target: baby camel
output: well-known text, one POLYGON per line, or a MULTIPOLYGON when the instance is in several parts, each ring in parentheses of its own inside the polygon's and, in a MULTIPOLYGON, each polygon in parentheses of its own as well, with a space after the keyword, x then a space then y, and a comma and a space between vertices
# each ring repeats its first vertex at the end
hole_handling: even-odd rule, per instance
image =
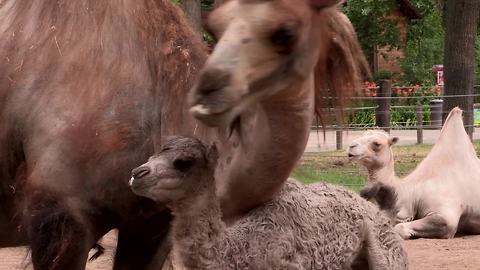
POLYGON ((134 193, 165 204, 171 209, 174 216, 171 232, 174 258, 188 269, 383 269, 407 269, 407 259, 399 238, 390 225, 388 218, 382 214, 377 207, 345 189, 326 184, 304 186, 290 178, 274 199, 250 211, 228 228, 223 222, 215 190, 214 170, 218 153, 214 146, 207 146, 195 138, 183 137, 175 137, 166 143, 160 153, 151 157, 147 163, 133 170, 130 184, 134 193))
POLYGON ((375 131, 370 131, 350 145, 348 152, 350 158, 357 161, 368 169, 369 175, 369 184, 362 190, 361 195, 368 199, 373 198, 379 203, 380 207, 395 213, 398 224, 394 227, 402 237, 406 239, 414 237, 437 238, 452 238, 458 232, 470 234, 480 234, 480 162, 476 155, 475 150, 464 128, 462 118, 462 111, 458 108, 454 108, 450 113, 442 129, 438 140, 431 151, 415 170, 403 179, 399 179, 395 174, 393 156, 391 147, 398 139, 383 132, 375 131))

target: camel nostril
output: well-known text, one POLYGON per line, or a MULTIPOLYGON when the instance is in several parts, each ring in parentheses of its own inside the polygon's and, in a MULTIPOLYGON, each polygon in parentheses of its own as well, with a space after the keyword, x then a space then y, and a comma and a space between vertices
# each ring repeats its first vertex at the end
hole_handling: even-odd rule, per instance
POLYGON ((137 179, 144 177, 149 174, 150 174, 151 171, 149 167, 143 166, 137 168, 132 171, 132 178, 137 179))
POLYGON ((206 95, 222 90, 227 87, 230 83, 231 76, 229 72, 221 69, 211 68, 206 70, 201 74, 199 83, 198 88, 198 92, 202 94, 202 95, 206 95))

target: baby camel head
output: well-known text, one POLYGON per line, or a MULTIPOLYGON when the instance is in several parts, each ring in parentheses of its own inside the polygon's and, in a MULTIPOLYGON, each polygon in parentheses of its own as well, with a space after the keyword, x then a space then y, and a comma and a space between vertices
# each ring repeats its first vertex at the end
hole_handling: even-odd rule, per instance
POLYGON ((384 168, 393 161, 393 155, 391 147, 398 141, 398 137, 393 137, 383 131, 367 131, 362 137, 358 138, 351 143, 347 151, 349 159, 357 162, 364 166, 370 170, 376 170, 384 168))
MULTIPOLYGON (((358 46, 353 28, 347 18, 335 8, 343 0, 231 0, 212 12, 206 26, 219 41, 203 69, 196 84, 190 92, 190 110, 196 118, 210 126, 228 126, 244 111, 253 104, 282 91, 295 91, 286 93, 282 92, 283 96, 296 96, 304 81, 310 78, 319 62, 329 66, 328 71, 321 71, 322 74, 337 69, 357 79, 356 58, 364 58, 358 46), (344 68, 343 63, 351 64, 352 69, 344 68)), ((343 84, 348 84, 349 78, 344 78, 343 84)))
POLYGON ((148 162, 132 170, 132 177, 129 184, 135 194, 149 198, 155 201, 164 203, 181 200, 190 195, 201 187, 213 185, 214 177, 214 171, 218 157, 218 153, 215 145, 207 146, 198 139, 190 137, 173 137, 166 142, 160 152, 149 158, 148 162))

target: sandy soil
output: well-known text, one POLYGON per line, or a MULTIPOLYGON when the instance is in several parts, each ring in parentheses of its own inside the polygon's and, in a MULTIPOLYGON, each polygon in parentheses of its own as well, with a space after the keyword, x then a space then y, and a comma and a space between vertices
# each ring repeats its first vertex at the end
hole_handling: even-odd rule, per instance
MULTIPOLYGON (((480 235, 478 236, 466 236, 448 240, 426 239, 409 240, 405 242, 405 246, 409 255, 411 270, 451 270, 480 269, 480 235)), ((29 260, 28 254, 26 248, 5 248, 0 250, 0 270, 23 269, 28 264, 29 260)), ((103 239, 102 244, 105 248, 106 253, 95 261, 87 263, 87 270, 106 270, 111 268, 115 245, 115 233, 111 232, 103 239)), ((33 269, 29 264, 26 269, 33 269)))
POLYGON ((438 239, 418 239, 405 241, 405 246, 409 256, 410 265, 412 270, 427 270, 431 269, 442 270, 447 270, 480 269, 480 235, 470 236, 457 237, 453 239, 442 240, 438 239))
MULTIPOLYGON (((28 249, 23 247, 17 248, 4 248, 0 249, 0 270, 32 270, 33 268, 30 263, 29 253, 28 249)), ((112 231, 102 239, 101 244, 105 249, 105 253, 99 258, 92 262, 88 262, 86 269, 89 270, 108 270, 112 269, 113 258, 115 249, 116 233, 115 231, 112 231)))

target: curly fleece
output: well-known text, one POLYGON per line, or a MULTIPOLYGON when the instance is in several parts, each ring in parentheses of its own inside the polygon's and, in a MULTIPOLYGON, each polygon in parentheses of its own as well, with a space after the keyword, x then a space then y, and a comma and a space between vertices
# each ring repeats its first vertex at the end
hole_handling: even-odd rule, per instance
POLYGON ((191 203, 181 203, 171 208, 175 217, 172 226, 173 255, 188 269, 386 269, 407 269, 407 257, 400 238, 392 229, 389 219, 373 204, 364 200, 354 193, 333 185, 322 183, 310 185, 303 185, 290 178, 280 192, 273 200, 258 207, 246 214, 229 228, 221 220, 221 212, 212 187, 206 187, 210 192, 199 190, 189 198, 191 203))

